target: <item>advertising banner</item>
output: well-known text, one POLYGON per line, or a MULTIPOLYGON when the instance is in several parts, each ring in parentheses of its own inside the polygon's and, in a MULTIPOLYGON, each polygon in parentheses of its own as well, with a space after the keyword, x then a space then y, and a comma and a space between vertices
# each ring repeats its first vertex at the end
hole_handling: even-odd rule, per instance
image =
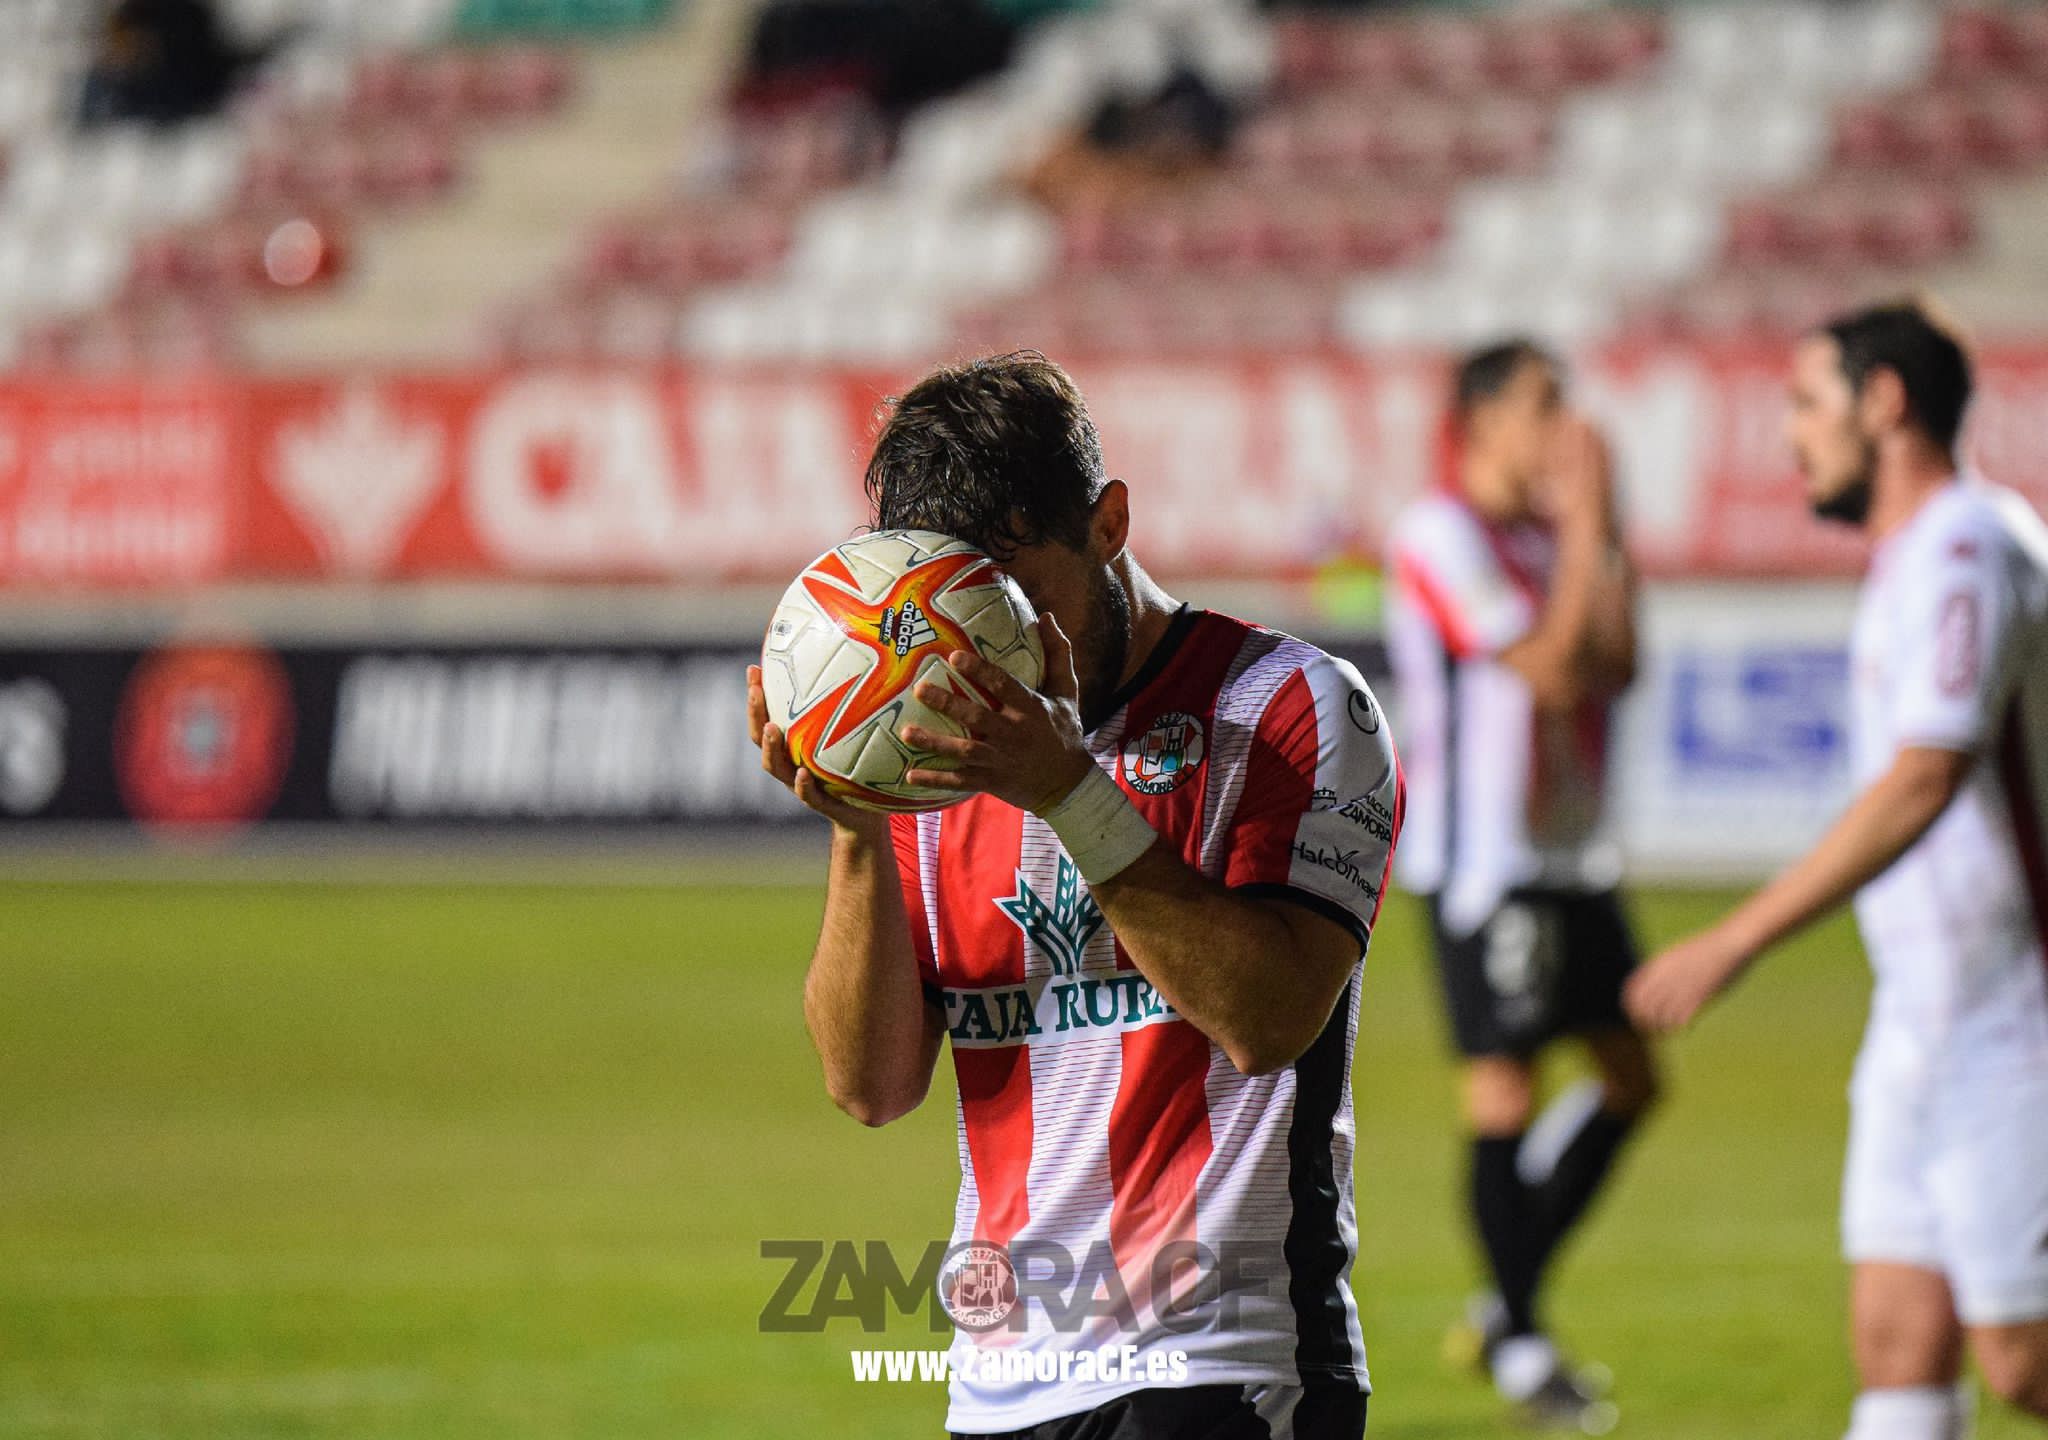
POLYGON ((590 645, 338 647, 176 642, 149 648, 13 650, 0 654, 0 833, 28 836, 39 821, 140 825, 169 836, 279 822, 348 827, 802 823, 811 817, 761 769, 745 728, 745 649, 590 645))
POLYGON ((238 566, 242 554, 237 527, 249 499, 246 452, 236 431, 240 390, 209 383, 17 384, 0 380, 0 583, 39 586, 185 585, 222 578, 238 566))
MULTIPOLYGON (((781 580, 867 520, 860 473, 882 399, 914 377, 845 371, 737 372, 686 368, 588 368, 442 375, 360 374, 160 386, 68 381, 0 381, 0 586, 170 587, 221 579, 295 582, 456 579, 562 582, 652 580, 698 587, 781 580)), ((1148 565, 1164 577, 1240 579, 1304 578, 1329 562, 1376 558, 1388 519, 1409 496, 1443 479, 1443 362, 1314 355, 1229 361, 1075 362, 1113 473, 1131 483, 1148 565)), ((1579 357, 1576 393, 1612 438, 1634 548, 1650 573, 1670 577, 1790 578, 1854 573, 1862 553, 1855 537, 1811 519, 1783 437, 1784 356, 1775 351, 1640 347, 1579 357)), ((1966 448, 1991 476, 2048 503, 2048 350, 1985 353, 1966 448)))
POLYGON ((1684 878, 1755 878, 1774 870, 1807 849, 1850 800, 1848 639, 1854 608, 1854 587, 1837 584, 1757 585, 1700 584, 1655 586, 1645 598, 1640 676, 1622 710, 1609 798, 1610 812, 1633 872, 1684 878))
MULTIPOLYGON (((316 834, 368 836, 450 828, 574 835, 599 828, 769 830, 816 823, 761 768, 745 732, 744 668, 757 652, 748 644, 549 643, 287 644, 211 640, 107 647, 0 649, 0 840, 33 841, 55 822, 96 824, 174 839, 288 826, 316 834)), ((1806 847, 1848 798, 1846 637, 1853 591, 1838 584, 1740 586, 1654 586, 1646 601, 1643 673, 1619 715, 1609 816, 1635 874, 1741 878, 1765 873, 1806 847)), ((1358 664, 1386 702, 1398 744, 1403 718, 1376 640, 1320 641, 1358 664)))

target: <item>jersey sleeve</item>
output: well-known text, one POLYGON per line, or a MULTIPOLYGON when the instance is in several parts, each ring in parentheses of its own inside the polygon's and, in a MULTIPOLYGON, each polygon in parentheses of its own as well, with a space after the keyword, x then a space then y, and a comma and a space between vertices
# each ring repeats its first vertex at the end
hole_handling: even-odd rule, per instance
POLYGON ((1482 533, 1447 512, 1431 512, 1402 527, 1394 538, 1391 555, 1393 579, 1403 601, 1429 620, 1449 654, 1458 659, 1480 658, 1500 653, 1525 636, 1536 622, 1536 608, 1530 597, 1516 584, 1482 533))
POLYGON ((1995 741, 2014 679, 2017 605, 2008 574, 2003 536, 1954 530, 1935 539, 1935 551, 1914 558, 1921 561, 1910 583, 1895 643, 1893 696, 1898 709, 1894 727, 1901 747, 1928 747, 1975 753, 1995 741))
POLYGON ((928 1002, 942 1004, 943 999, 932 939, 933 931, 925 895, 921 856, 920 817, 914 814, 896 814, 889 817, 889 827, 901 890, 922 989, 928 1002))
POLYGON ((1306 905, 1352 930, 1363 951, 1376 921, 1402 819, 1403 781, 1383 711, 1354 666, 1321 654, 1282 681, 1259 717, 1246 760, 1243 784, 1229 831, 1225 882, 1235 888, 1276 895, 1306 905))

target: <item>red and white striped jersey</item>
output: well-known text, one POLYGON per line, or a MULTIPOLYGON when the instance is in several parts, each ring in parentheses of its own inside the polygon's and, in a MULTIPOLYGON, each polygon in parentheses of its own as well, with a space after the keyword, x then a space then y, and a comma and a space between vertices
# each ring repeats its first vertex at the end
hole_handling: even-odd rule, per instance
POLYGON ((1423 495, 1403 510, 1391 530, 1386 635, 1412 793, 1399 880, 1414 892, 1439 895, 1446 926, 1468 934, 1487 921, 1509 890, 1522 886, 1575 890, 1605 889, 1620 879, 1620 855, 1602 832, 1611 706, 1590 700, 1571 715, 1546 715, 1535 707, 1526 680, 1498 657, 1532 630, 1543 608, 1556 558, 1551 531, 1535 523, 1495 526, 1447 488, 1423 495))
POLYGON ((1871 1029, 1916 1048, 1927 1061, 2048 1064, 2048 946, 2048 852, 2044 852, 2044 815, 2048 815, 2048 529, 2020 495, 1969 476, 1936 492, 1876 552, 1865 584, 1852 641, 1852 750, 1855 779, 1866 786, 1888 770, 1901 747, 1934 747, 1981 756, 1949 807, 1922 838, 1856 897, 1859 925, 1876 977, 1871 1029))
MULTIPOLYGON (((1023 1299, 988 1330, 956 1329, 949 1427, 967 1431, 1011 1430, 1090 1408, 1149 1382, 1141 1375, 1105 1380, 1057 1363, 1109 1347, 1188 1352, 1185 1383, 1299 1383, 1304 1376, 1367 1384, 1363 1344, 1348 1279, 1355 1252, 1350 1068, 1359 1002, 1356 971, 1319 1039, 1292 1068, 1248 1078, 1140 975, 1048 826, 1030 814, 984 795, 944 811, 893 819, 897 858, 926 994, 944 1007, 958 1084, 959 1190, 953 1244, 1001 1246, 1019 1272, 1023 1299), (1030 1377, 984 1363, 997 1350, 1033 1357, 1030 1377), (1212 1290, 1188 1299, 1188 1282, 1204 1274, 1212 1290)), ((1375 699, 1353 666, 1294 638, 1215 613, 1184 608, 1089 743, 1097 761, 1188 865, 1219 883, 1308 905, 1369 942, 1401 821, 1402 785, 1393 743, 1375 699)))

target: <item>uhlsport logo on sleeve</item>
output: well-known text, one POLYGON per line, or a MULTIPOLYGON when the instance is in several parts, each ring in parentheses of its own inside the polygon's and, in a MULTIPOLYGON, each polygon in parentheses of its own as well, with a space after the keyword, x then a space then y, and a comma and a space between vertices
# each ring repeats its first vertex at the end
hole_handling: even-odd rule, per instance
POLYGON ((1205 733, 1200 719, 1183 712, 1170 712, 1160 715, 1146 731, 1125 743, 1122 759, 1124 778, 1133 789, 1147 795, 1162 795, 1177 789, 1200 767, 1205 755, 1205 733))

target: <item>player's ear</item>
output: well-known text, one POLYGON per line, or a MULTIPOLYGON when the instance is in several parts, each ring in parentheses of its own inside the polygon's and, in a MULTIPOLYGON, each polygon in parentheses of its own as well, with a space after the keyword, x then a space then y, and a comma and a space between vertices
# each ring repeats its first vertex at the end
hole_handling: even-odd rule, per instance
POLYGON ((1128 539, 1130 518, 1128 488, 1121 479, 1110 479, 1094 503, 1091 514, 1091 538, 1104 560, 1113 559, 1124 552, 1128 539))
POLYGON ((1900 376, 1891 368, 1880 366, 1869 370, 1857 399, 1859 416, 1868 434, 1880 435, 1906 422, 1908 408, 1904 384, 1900 376))

